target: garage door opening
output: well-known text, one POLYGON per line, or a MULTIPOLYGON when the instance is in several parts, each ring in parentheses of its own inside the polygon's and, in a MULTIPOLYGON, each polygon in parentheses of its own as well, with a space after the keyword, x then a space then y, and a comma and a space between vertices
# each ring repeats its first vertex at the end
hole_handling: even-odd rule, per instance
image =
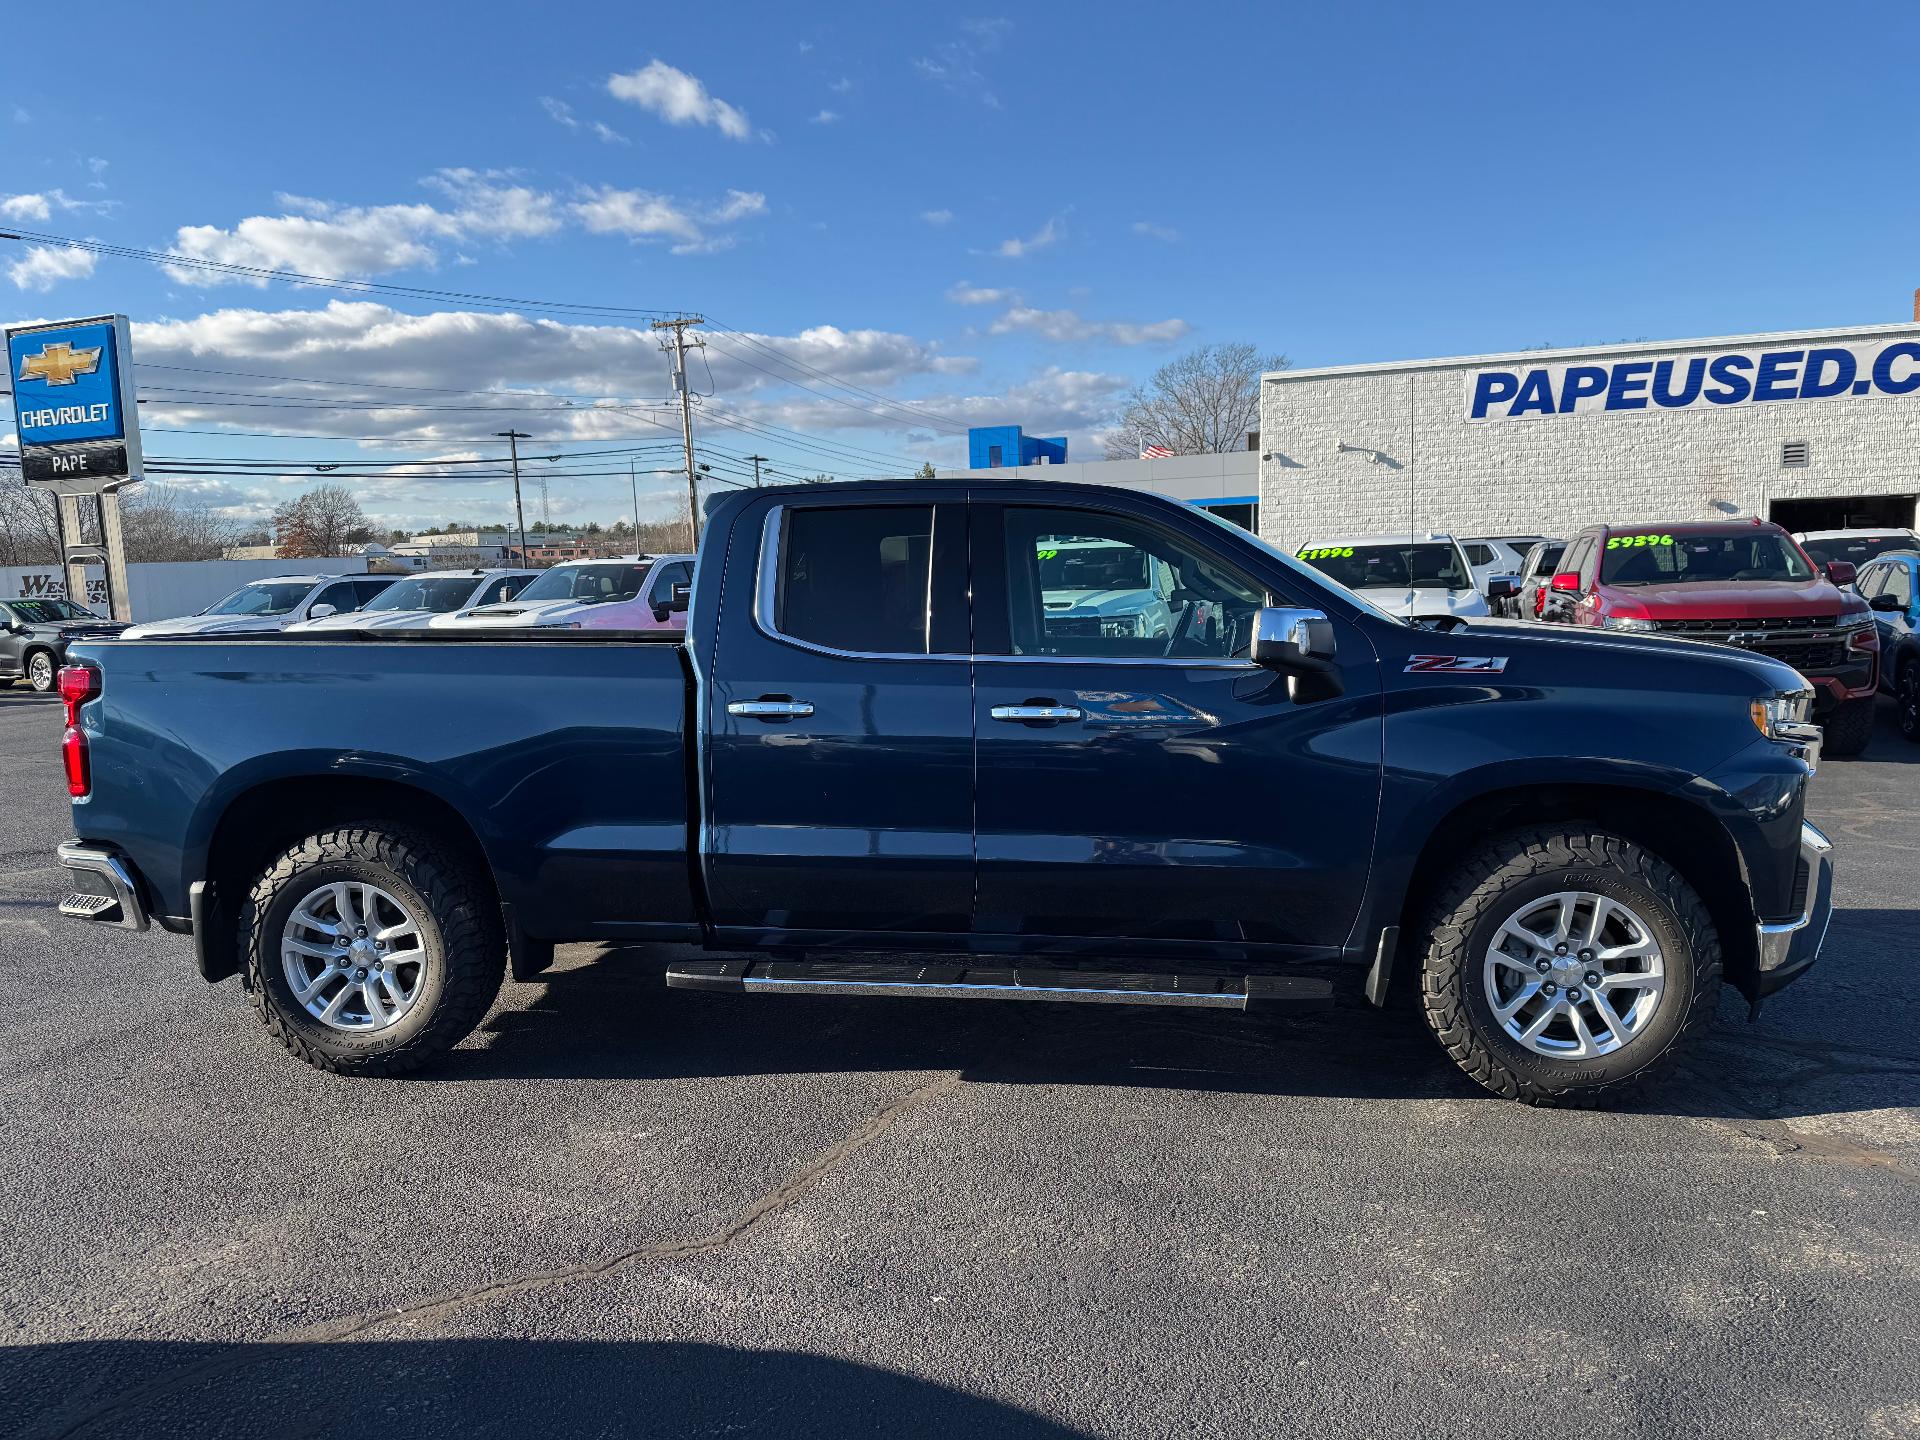
POLYGON ((1917 501, 1914 494, 1808 499, 1783 499, 1770 501, 1768 518, 1792 533, 1844 529, 1913 529, 1917 501))

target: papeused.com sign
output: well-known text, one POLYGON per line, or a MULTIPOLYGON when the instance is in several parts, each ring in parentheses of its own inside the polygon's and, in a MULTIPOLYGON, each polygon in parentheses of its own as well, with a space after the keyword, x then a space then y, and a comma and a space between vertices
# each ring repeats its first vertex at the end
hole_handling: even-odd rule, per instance
POLYGON ((1920 340, 1903 338, 1854 343, 1728 351, 1719 353, 1480 370, 1467 378, 1467 420, 1476 421, 1742 406, 1784 401, 1809 401, 1848 397, 1920 395, 1920 340))

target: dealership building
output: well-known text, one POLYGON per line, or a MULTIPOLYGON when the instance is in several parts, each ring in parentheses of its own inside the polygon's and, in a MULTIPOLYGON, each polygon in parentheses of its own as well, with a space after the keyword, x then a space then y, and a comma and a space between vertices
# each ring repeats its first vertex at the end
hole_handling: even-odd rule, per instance
POLYGON ((1521 352, 1274 372, 1262 380, 1258 526, 1265 539, 1294 548, 1325 535, 1443 530, 1460 535, 1562 534, 1599 522, 1665 522, 1763 516, 1794 530, 1913 526, 1920 483, 1920 322, 1521 352))
POLYGON ((1259 428, 1244 451, 1136 460, 1068 463, 1064 454, 1030 457, 1014 442, 959 475, 1025 476, 1116 485, 1165 494, 1221 513, 1290 550, 1328 536, 1443 531, 1459 535, 1570 534, 1584 525, 1764 517, 1794 530, 1914 526, 1920 483, 1920 296, 1913 323, 1543 350, 1279 371, 1263 377, 1259 428))

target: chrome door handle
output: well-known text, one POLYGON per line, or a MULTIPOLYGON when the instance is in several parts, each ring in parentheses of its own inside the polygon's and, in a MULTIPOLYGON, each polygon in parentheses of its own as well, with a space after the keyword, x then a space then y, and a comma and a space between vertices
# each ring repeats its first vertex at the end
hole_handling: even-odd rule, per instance
POLYGON ((1001 705, 992 707, 990 714, 993 720, 1018 723, 1025 722, 1074 721, 1084 719, 1084 712, 1077 707, 1046 704, 1027 704, 1023 705, 1001 705))
POLYGON ((815 708, 811 702, 784 700, 733 701, 727 705, 727 713, 734 716, 763 719, 805 718, 813 715, 815 708))

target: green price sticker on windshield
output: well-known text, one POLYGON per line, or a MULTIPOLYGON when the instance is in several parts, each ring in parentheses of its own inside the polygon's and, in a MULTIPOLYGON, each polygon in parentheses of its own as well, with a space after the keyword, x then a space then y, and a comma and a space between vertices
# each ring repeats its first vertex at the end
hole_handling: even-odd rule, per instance
POLYGON ((1059 553, 1058 549, 1044 548, 1037 550, 1037 558, 1044 560, 1049 560, 1057 557, 1059 553))
POLYGON ((1606 548, 1612 550, 1653 546, 1670 546, 1675 542, 1670 534, 1657 534, 1649 533, 1626 536, 1610 536, 1606 548))
POLYGON ((1345 547, 1318 547, 1304 549, 1298 553, 1298 558, 1309 561, 1327 558, 1351 558, 1355 552, 1352 546, 1345 547))

